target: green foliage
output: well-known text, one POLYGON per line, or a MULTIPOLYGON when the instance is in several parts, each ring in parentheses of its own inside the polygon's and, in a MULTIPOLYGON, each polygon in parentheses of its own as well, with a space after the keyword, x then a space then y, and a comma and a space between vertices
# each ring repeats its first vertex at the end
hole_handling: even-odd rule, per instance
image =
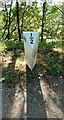
POLYGON ((60 5, 57 7, 60 8, 58 9, 55 7, 56 6, 51 6, 47 5, 47 11, 45 16, 46 20, 44 29, 44 33, 48 38, 57 39, 61 39, 62 27, 62 15, 61 11, 59 9, 60 9, 62 9, 62 6, 60 5))
POLYGON ((21 40, 21 42, 10 40, 8 41, 5 42, 5 43, 7 47, 7 50, 23 50, 24 48, 23 42, 21 40))
POLYGON ((5 42, 0 42, 0 46, 1 50, 0 52, 3 54, 1 55, 5 55, 6 48, 7 48, 5 44, 5 42))
POLYGON ((40 21, 41 18, 40 11, 39 7, 38 9, 36 3, 35 4, 33 1, 32 6, 30 6, 28 5, 26 9, 26 11, 24 17, 24 23, 23 30, 28 31, 37 31, 41 26, 41 19, 40 21))
POLYGON ((54 73, 55 74, 63 74, 62 63, 63 61, 59 54, 60 53, 52 53, 52 55, 49 54, 47 57, 46 64, 46 69, 54 73))
POLYGON ((57 51, 53 51, 53 48, 57 47, 56 48, 56 49, 59 48, 63 47, 61 45, 61 41, 56 42, 52 42, 46 43, 48 42, 44 41, 41 43, 40 41, 39 46, 39 52, 43 55, 44 59, 43 59, 45 64, 43 64, 44 68, 48 71, 56 75, 58 75, 62 74, 63 76, 64 72, 64 68, 62 67, 63 65, 63 60, 62 53, 58 51, 56 52, 57 51))
MULTIPOLYGON (((63 71, 64 71, 62 67, 63 64, 62 53, 58 51, 57 52, 53 51, 53 48, 60 49, 64 48, 63 43, 64 41, 62 39, 63 31, 64 33, 62 26, 62 19, 63 17, 61 11, 59 10, 60 8, 62 11, 62 5, 58 5, 57 7, 56 6, 52 6, 47 4, 46 8, 45 17, 43 32, 43 39, 44 37, 42 44, 40 41, 39 46, 39 52, 43 55, 45 59, 44 59, 45 64, 43 65, 46 69, 47 70, 51 72, 52 72, 57 75, 60 74, 64 74, 63 71), (58 10, 57 8, 58 7, 59 8, 58 10)), ((11 14, 10 18, 11 16, 10 33, 10 37, 11 39, 7 41, 6 38, 8 31, 8 29, 7 31, 8 26, 6 26, 6 19, 7 21, 6 11, 4 10, 2 11, 0 24, 1 28, 0 38, 1 40, 2 42, 0 42, 0 46, 2 46, 2 54, 4 55, 6 51, 6 50, 10 50, 10 51, 12 50, 16 52, 17 54, 22 50, 24 50, 24 45, 22 40, 22 42, 18 42, 18 38, 17 21, 17 13, 16 6, 15 4, 13 8, 12 9, 11 14), (3 39, 4 39, 3 42, 2 39, 3 39), (3 38, 2 37, 3 34, 3 38)), ((25 5, 25 4, 23 1, 19 6, 19 15, 20 29, 22 34, 24 32, 22 31, 36 31, 41 32, 42 24, 42 12, 43 8, 42 7, 38 7, 36 2, 33 2, 31 6, 29 5, 25 5)), ((8 81, 12 82, 15 82, 14 77, 16 76, 11 74, 7 76, 6 75, 5 81, 10 82, 8 81), (12 77, 9 76, 13 75, 12 76, 12 77)), ((23 39, 23 35, 22 35, 22 39, 23 39)))
POLYGON ((39 45, 39 49, 43 49, 44 51, 48 52, 54 48, 55 43, 53 42, 51 42, 47 43, 45 39, 42 43, 40 41, 39 45))
POLYGON ((60 41, 59 39, 56 43, 55 41, 55 48, 62 48, 62 45, 64 48, 62 38, 60 41))
MULTIPOLYGON (((29 5, 25 5, 25 4, 23 1, 19 6, 19 18, 20 24, 21 34, 24 31, 37 31, 41 32, 42 22, 42 7, 38 7, 36 2, 32 2, 31 6, 29 5)), ((45 39, 49 38, 54 39, 61 39, 63 31, 62 30, 62 14, 60 10, 62 10, 62 5, 58 5, 57 7, 55 6, 51 6, 47 4, 46 6, 45 19, 44 24, 45 22, 44 27, 44 31, 43 36, 47 38, 45 39), (56 8, 58 7, 59 9, 56 8)), ((10 33, 11 40, 12 38, 14 39, 18 39, 18 33, 16 25, 17 25, 17 19, 16 6, 15 4, 13 8, 12 9, 11 14, 10 18, 11 17, 10 33), (16 26, 16 30, 15 28, 16 26)), ((7 17, 6 15, 6 11, 3 11, 2 16, 2 21, 0 21, 4 23, 4 27, 5 26, 7 17)), ((6 29, 7 25, 4 30, 2 30, 2 34, 3 34, 5 29, 6 29)), ((7 29, 5 32, 5 37, 7 34, 7 29)), ((2 26, 3 28, 3 23, 2 26)))
POLYGON ((20 53, 21 50, 24 50, 24 45, 23 41, 19 42, 18 41, 8 40, 10 41, 0 42, 0 47, 2 48, 1 51, 2 55, 5 55, 6 53, 6 51, 15 51, 17 54, 20 53))
POLYGON ((6 76, 5 74, 5 79, 4 80, 6 84, 14 84, 18 81, 16 81, 17 75, 12 72, 11 71, 8 75, 8 72, 6 76))

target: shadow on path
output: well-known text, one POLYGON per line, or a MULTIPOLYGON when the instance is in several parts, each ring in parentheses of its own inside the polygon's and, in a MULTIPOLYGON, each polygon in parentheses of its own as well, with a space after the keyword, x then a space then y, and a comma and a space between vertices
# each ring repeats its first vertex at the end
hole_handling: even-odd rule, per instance
MULTIPOLYGON (((8 79, 10 83, 10 86, 3 86, 3 96, 2 94, 3 101, 2 99, 3 105, 3 117, 7 119, 8 118, 17 118, 19 119, 24 118, 26 117, 31 119, 32 118, 40 118, 44 119, 49 118, 61 118, 63 110, 62 103, 62 93, 61 86, 62 88, 62 83, 60 79, 53 75, 53 73, 51 74, 45 69, 44 69, 42 61, 43 61, 43 59, 37 62, 37 64, 34 68, 32 72, 30 70, 27 66, 24 67, 24 71, 22 71, 24 65, 24 58, 22 58, 22 56, 24 56, 24 54, 21 56, 22 59, 23 61, 21 62, 22 64, 19 64, 19 69, 20 67, 21 68, 21 72, 20 69, 18 71, 15 69, 15 65, 17 60, 20 56, 16 56, 16 54, 14 53, 11 58, 11 63, 9 62, 7 67, 3 67, 3 72, 2 70, 3 76, 7 82, 8 79), (24 106, 26 101, 26 113, 25 113, 24 109, 25 110, 24 106), (11 81, 13 81, 14 85, 11 84, 11 81), (15 83, 16 80, 16 85, 15 83), (23 66, 21 65, 23 64, 23 66), (26 93, 26 97, 25 95, 26 93)), ((6 62, 3 64, 6 65, 6 62)), ((8 58, 7 61, 9 61, 8 58)))
POLYGON ((31 73, 30 69, 29 69, 27 65, 26 67, 26 71, 27 85, 27 118, 47 118, 46 113, 45 105, 45 101, 44 101, 41 89, 40 84, 40 82, 38 78, 38 74, 37 71, 38 67, 36 65, 31 73))
POLYGON ((9 80, 10 83, 10 85, 13 80, 14 85, 13 85, 6 87, 6 85, 3 89, 3 102, 2 100, 3 104, 3 118, 25 118, 25 116, 28 118, 47 118, 46 115, 45 103, 43 99, 42 92, 40 86, 40 82, 38 76, 38 66, 35 66, 33 70, 33 71, 32 73, 28 67, 27 65, 26 68, 26 72, 22 73, 21 71, 17 71, 15 70, 15 66, 16 60, 18 56, 15 55, 15 52, 12 56, 11 60, 12 62, 8 64, 9 65, 5 68, 3 68, 3 75, 5 78, 5 80, 9 80), (26 109, 27 112, 25 114, 25 103, 27 107, 26 106, 27 111, 26 109), (28 92, 25 92, 25 88, 26 90, 28 92), (26 100, 25 96, 26 97, 28 98, 26 100), (15 83, 16 80, 16 85, 15 83), (26 83, 26 87, 25 85, 26 83), (26 96, 25 95, 26 93, 26 96))

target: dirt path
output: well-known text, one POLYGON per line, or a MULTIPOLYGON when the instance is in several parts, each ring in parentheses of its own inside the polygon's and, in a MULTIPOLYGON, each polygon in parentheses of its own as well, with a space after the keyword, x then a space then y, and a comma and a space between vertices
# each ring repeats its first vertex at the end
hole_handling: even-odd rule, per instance
POLYGON ((3 114, 3 118, 26 118, 24 117, 31 118, 64 118, 63 115, 63 93, 62 89, 63 85, 62 77, 60 76, 54 76, 53 74, 49 74, 48 71, 45 70, 43 66, 44 59, 40 53, 38 53, 37 65, 35 67, 31 73, 30 69, 26 66, 25 58, 25 54, 21 51, 20 55, 18 56, 17 57, 14 53, 10 52, 7 53, 6 56, 3 57, 2 69, 2 79, 9 80, 13 80, 14 85, 13 85, 10 83, 7 87, 4 83, 3 81, 2 86, 2 96, 3 114))

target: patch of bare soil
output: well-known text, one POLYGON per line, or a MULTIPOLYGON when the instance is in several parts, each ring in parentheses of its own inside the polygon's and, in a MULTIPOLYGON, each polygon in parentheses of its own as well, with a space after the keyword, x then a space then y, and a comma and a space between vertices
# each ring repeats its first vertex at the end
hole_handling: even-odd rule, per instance
POLYGON ((62 76, 56 76, 52 73, 51 75, 48 71, 47 72, 43 66, 44 63, 45 65, 44 56, 39 53, 38 54, 37 64, 34 68, 32 72, 30 70, 26 65, 25 56, 25 54, 21 51, 20 55, 17 55, 13 52, 7 52, 7 53, 2 59, 2 80, 3 78, 2 87, 2 105, 3 111, 2 109, 3 114, 3 118, 63 118, 64 120, 63 113, 64 112, 63 109, 64 105, 63 104, 63 85, 62 76), (9 81, 10 79, 10 82, 7 86, 4 81, 9 81), (12 84, 11 82, 12 80, 12 84))

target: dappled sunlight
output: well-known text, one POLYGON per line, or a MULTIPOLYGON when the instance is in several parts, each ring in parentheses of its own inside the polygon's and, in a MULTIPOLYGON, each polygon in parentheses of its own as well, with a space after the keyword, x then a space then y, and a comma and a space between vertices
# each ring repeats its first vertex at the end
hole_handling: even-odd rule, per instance
POLYGON ((58 108, 56 104, 52 99, 48 98, 48 100, 46 104, 46 110, 48 118, 52 117, 55 118, 62 118, 62 112, 60 108, 58 108), (53 112, 53 117, 52 115, 53 112))
MULTIPOLYGON (((15 92, 13 102, 13 106, 11 107, 10 116, 12 118, 20 118, 24 113, 23 112, 25 104, 25 99, 26 99, 24 94, 24 90, 23 92, 22 87, 19 87, 18 83, 15 88, 15 92)), ((25 107, 25 109, 26 109, 26 108, 25 107)))
POLYGON ((49 85, 45 82, 43 81, 45 80, 40 80, 41 91, 42 91, 43 96, 44 100, 48 99, 49 93, 49 89, 48 91, 49 85))
POLYGON ((39 118, 39 119, 42 118, 47 118, 45 105, 45 101, 44 101, 41 89, 40 85, 40 81, 38 77, 38 72, 39 74, 38 69, 38 64, 37 66, 35 66, 32 72, 30 70, 27 65, 26 68, 26 72, 27 86, 27 117, 30 118, 36 118, 34 119, 39 118))
POLYGON ((24 105, 24 112, 22 117, 25 118, 27 117, 27 90, 25 90, 24 93, 25 102, 24 105))
POLYGON ((58 41, 55 39, 46 39, 46 43, 50 43, 58 41))
POLYGON ((0 45, 0 54, 2 51, 2 45, 0 45))
POLYGON ((7 56, 2 56, 2 66, 3 68, 7 68, 8 67, 11 62, 12 64, 12 54, 13 56, 12 52, 9 52, 5 55, 7 56))
POLYGON ((2 54, 0 57, 0 64, 2 64, 2 54))
POLYGON ((42 56, 39 52, 37 58, 37 64, 39 64, 45 66, 46 65, 45 60, 45 58, 43 54, 42 56))
POLYGON ((15 66, 15 70, 17 70, 22 71, 20 72, 26 71, 26 60, 24 59, 23 61, 22 58, 17 58, 16 61, 15 66))
POLYGON ((39 7, 38 4, 39 0, 32 0, 28 0, 24 3, 25 0, 20 4, 20 0, 16 0, 15 4, 14 3, 15 0, 11 0, 11 2, 4 2, 4 0, 0 0, 2 5, 0 7, 3 7, 3 9, 0 13, 1 13, 1 20, 0 22, 1 26, 0 31, 1 29, 0 40, 0 81, 2 85, 2 113, 3 119, 9 119, 7 118, 14 119, 22 119, 27 118, 25 119, 30 119, 34 118, 39 120, 40 118, 45 119, 45 120, 49 118, 52 119, 57 119, 62 118, 64 104, 63 103, 63 98, 64 94, 63 87, 63 80, 62 76, 64 76, 64 66, 63 68, 64 63, 63 59, 64 55, 63 37, 64 33, 63 28, 63 20, 64 13, 62 9, 63 9, 63 5, 59 4, 55 4, 50 0, 47 3, 46 0, 40 0, 41 2, 39 7), (38 32, 39 30, 39 37, 36 36, 36 34, 32 34, 32 32, 38 32), (35 64, 33 69, 31 71, 29 66, 33 67, 33 63, 35 64), (30 31, 29 35, 25 36, 25 32, 29 32, 30 31), (37 54, 37 63, 36 60, 36 52, 37 54), (25 45, 27 45, 27 46, 25 50, 25 45), (26 57, 26 52, 27 54, 27 60, 26 57), (33 46, 33 50, 31 49, 33 46), (38 50, 37 52, 37 48, 38 46, 38 50), (39 38, 39 43, 38 41, 39 38))
POLYGON ((4 68, 7 68, 10 63, 12 63, 12 57, 10 56, 6 57, 2 57, 2 63, 4 68))
POLYGON ((60 106, 60 97, 58 97, 57 93, 50 88, 48 84, 49 83, 44 82, 44 80, 40 80, 40 83, 43 96, 46 106, 47 119, 48 118, 62 118, 62 112, 61 108, 57 107, 60 106))
POLYGON ((64 49, 63 51, 62 48, 53 48, 54 53, 55 52, 64 53, 64 49))

